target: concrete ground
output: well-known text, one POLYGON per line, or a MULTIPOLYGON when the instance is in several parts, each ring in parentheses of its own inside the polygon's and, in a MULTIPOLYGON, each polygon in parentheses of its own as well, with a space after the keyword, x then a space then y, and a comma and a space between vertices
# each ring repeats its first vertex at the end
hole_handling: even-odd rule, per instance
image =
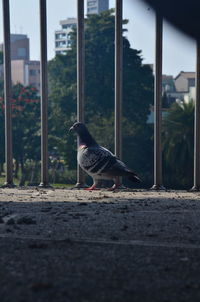
POLYGON ((0 189, 0 302, 58 301, 73 302, 90 302, 106 301, 111 302, 142 301, 163 302, 182 301, 195 302, 200 300, 200 193, 180 192, 158 192, 133 190, 117 192, 110 192, 101 190, 93 192, 61 189, 40 189, 34 188, 18 189, 0 189))

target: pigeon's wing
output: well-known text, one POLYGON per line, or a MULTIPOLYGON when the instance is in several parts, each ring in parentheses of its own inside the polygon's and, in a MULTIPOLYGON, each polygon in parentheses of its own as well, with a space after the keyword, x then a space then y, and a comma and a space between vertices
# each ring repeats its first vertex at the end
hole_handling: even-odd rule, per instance
POLYGON ((102 173, 104 173, 111 176, 115 177, 116 176, 126 176, 128 172, 129 173, 133 172, 129 169, 128 168, 123 162, 116 158, 116 161, 111 163, 105 167, 102 171, 102 173))
POLYGON ((108 168, 109 167, 116 163, 117 161, 116 157, 108 150, 106 148, 99 146, 93 146, 95 147, 90 147, 80 150, 78 156, 78 161, 81 167, 87 172, 91 174, 100 174, 103 170, 107 170, 108 168))
POLYGON ((78 160, 81 167, 84 170, 90 175, 93 177, 98 176, 102 177, 103 178, 109 178, 113 179, 117 177, 118 176, 126 176, 132 181, 140 181, 140 180, 136 174, 131 170, 121 161, 113 155, 110 151, 103 147, 99 146, 93 146, 95 147, 91 147, 85 148, 80 150, 78 156, 78 160))
POLYGON ((139 182, 141 181, 139 177, 138 177, 136 173, 129 169, 123 162, 116 158, 116 162, 114 162, 110 165, 108 165, 102 170, 102 174, 108 176, 106 177, 115 178, 118 176, 127 176, 131 181, 135 182, 139 182))

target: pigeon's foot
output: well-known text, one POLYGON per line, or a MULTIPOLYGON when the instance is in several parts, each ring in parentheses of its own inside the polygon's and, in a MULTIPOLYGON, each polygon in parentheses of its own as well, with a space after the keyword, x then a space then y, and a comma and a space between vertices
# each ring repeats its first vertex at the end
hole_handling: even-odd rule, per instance
POLYGON ((121 184, 115 184, 110 188, 108 188, 108 191, 113 191, 121 187, 121 184))
POLYGON ((96 190, 96 185, 94 183, 92 186, 88 188, 84 188, 84 190, 93 191, 91 190, 96 190))

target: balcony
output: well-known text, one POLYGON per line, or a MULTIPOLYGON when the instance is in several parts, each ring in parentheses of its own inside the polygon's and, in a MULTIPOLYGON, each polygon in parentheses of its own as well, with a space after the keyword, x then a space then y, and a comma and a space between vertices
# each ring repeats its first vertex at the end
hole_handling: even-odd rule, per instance
MULTIPOLYGON (((200 66, 199 62, 200 48, 197 42, 196 98, 195 109, 194 153, 194 172, 193 187, 191 191, 166 190, 163 181, 162 161, 161 122, 162 108, 161 103, 162 89, 162 18, 157 13, 156 22, 154 117, 154 172, 153 187, 134 189, 121 188, 112 192, 104 189, 92 191, 81 190, 85 183, 85 176, 77 166, 77 183, 75 189, 57 188, 49 186, 49 158, 54 163, 58 152, 57 145, 49 155, 48 150, 48 94, 46 8, 46 0, 40 0, 40 33, 41 59, 40 77, 41 93, 40 97, 41 107, 41 173, 40 186, 26 187, 15 187, 13 179, 13 162, 12 109, 15 105, 15 100, 11 96, 10 26, 9 15, 9 0, 3 0, 4 32, 4 58, 5 142, 6 166, 5 185, 0 188, 0 255, 1 265, 0 292, 1 302, 13 301, 20 302, 48 301, 57 302, 106 302, 130 302, 174 301, 199 302, 200 224, 199 220, 200 206, 199 200, 200 164, 199 160, 200 142, 200 107, 199 90, 200 66)), ((115 31, 115 78, 114 88, 115 104, 114 111, 115 155, 122 158, 122 137, 123 133, 122 98, 122 0, 116 0, 115 31)), ((84 1, 78 0, 77 53, 77 121, 84 122, 85 116, 85 65, 84 24, 84 1)), ((27 92, 23 88, 20 97, 27 92)), ((19 124, 23 120, 19 112, 19 124)), ((30 99, 25 97, 27 107, 30 99)), ((34 125, 33 121, 29 126, 30 130, 34 125)), ((62 170, 62 161, 58 161, 62 170)), ((101 135, 106 136, 106 131, 101 135)))
MULTIPOLYGON (((161 121, 161 105, 162 89, 161 85, 162 77, 162 19, 158 14, 156 17, 156 37, 155 60, 155 95, 154 114, 155 118, 154 127, 154 172, 153 189, 164 189, 162 167, 161 121)), ((47 113, 48 109, 47 72, 47 55, 46 12, 46 1, 40 1, 40 16, 41 54, 41 134, 41 186, 49 186, 48 173, 48 140, 47 113)), ((5 185, 12 186, 13 182, 12 164, 13 162, 12 129, 11 104, 10 97, 11 93, 10 64, 10 31, 9 8, 9 2, 5 0, 3 13, 4 17, 4 41, 5 81, 5 119, 6 157, 6 178, 5 185)), ((115 153, 117 157, 122 158, 122 79, 122 5, 121 1, 116 1, 115 32, 115 153)), ((84 85, 85 78, 84 45, 84 17, 83 6, 78 2, 77 45, 77 121, 84 122, 84 85)), ((199 103, 198 98, 199 92, 198 79, 197 77, 196 91, 197 99, 195 109, 195 138, 194 161, 194 181, 193 190, 199 190, 199 185, 200 179, 199 175, 200 171, 200 164, 198 159, 199 149, 199 115, 197 115, 199 103)), ((77 166, 77 186, 81 186, 84 182, 83 172, 77 166)), ((198 59, 199 50, 197 46, 197 57, 198 59)), ((59 51, 66 47, 64 44, 59 51)), ((197 63, 197 76, 199 71, 197 63)))

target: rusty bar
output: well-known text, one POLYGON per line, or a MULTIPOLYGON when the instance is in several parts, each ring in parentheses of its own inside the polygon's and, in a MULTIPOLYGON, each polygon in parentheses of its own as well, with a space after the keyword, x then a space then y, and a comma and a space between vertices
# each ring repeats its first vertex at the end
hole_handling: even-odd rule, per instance
POLYGON ((48 97, 47 74, 47 25, 46 4, 46 0, 40 0, 40 75, 41 91, 40 89, 41 97, 41 181, 40 186, 44 187, 49 186, 48 179, 48 97))
MULTIPOLYGON (((84 123, 84 103, 85 83, 85 53, 84 32, 84 1, 82 0, 77 0, 77 121, 80 122, 84 123)), ((82 170, 78 164, 77 165, 77 182, 76 187, 85 187, 84 183, 85 179, 83 170, 82 170)))
POLYGON ((123 66, 123 46, 122 25, 122 21, 123 15, 122 11, 123 9, 122 0, 116 0, 116 4, 115 25, 115 154, 118 158, 122 159, 122 86, 123 76, 122 72, 123 66))
POLYGON ((155 49, 155 71, 154 94, 154 184, 152 189, 157 190, 164 189, 162 182, 162 155, 161 134, 162 112, 161 113, 162 107, 162 47, 163 25, 163 21, 161 16, 156 12, 156 26, 155 49))
POLYGON ((200 42, 198 39, 196 49, 196 95, 195 110, 195 114, 194 133, 194 184, 191 190, 194 191, 200 191, 200 42))
POLYGON ((5 149, 6 171, 6 177, 4 186, 9 187, 13 187, 13 167, 12 132, 12 118, 11 99, 12 93, 11 88, 12 90, 11 83, 11 57, 10 34, 10 17, 9 0, 2 0, 3 14, 3 24, 4 46, 4 52, 3 50, 4 58, 4 89, 5 111, 5 149))

